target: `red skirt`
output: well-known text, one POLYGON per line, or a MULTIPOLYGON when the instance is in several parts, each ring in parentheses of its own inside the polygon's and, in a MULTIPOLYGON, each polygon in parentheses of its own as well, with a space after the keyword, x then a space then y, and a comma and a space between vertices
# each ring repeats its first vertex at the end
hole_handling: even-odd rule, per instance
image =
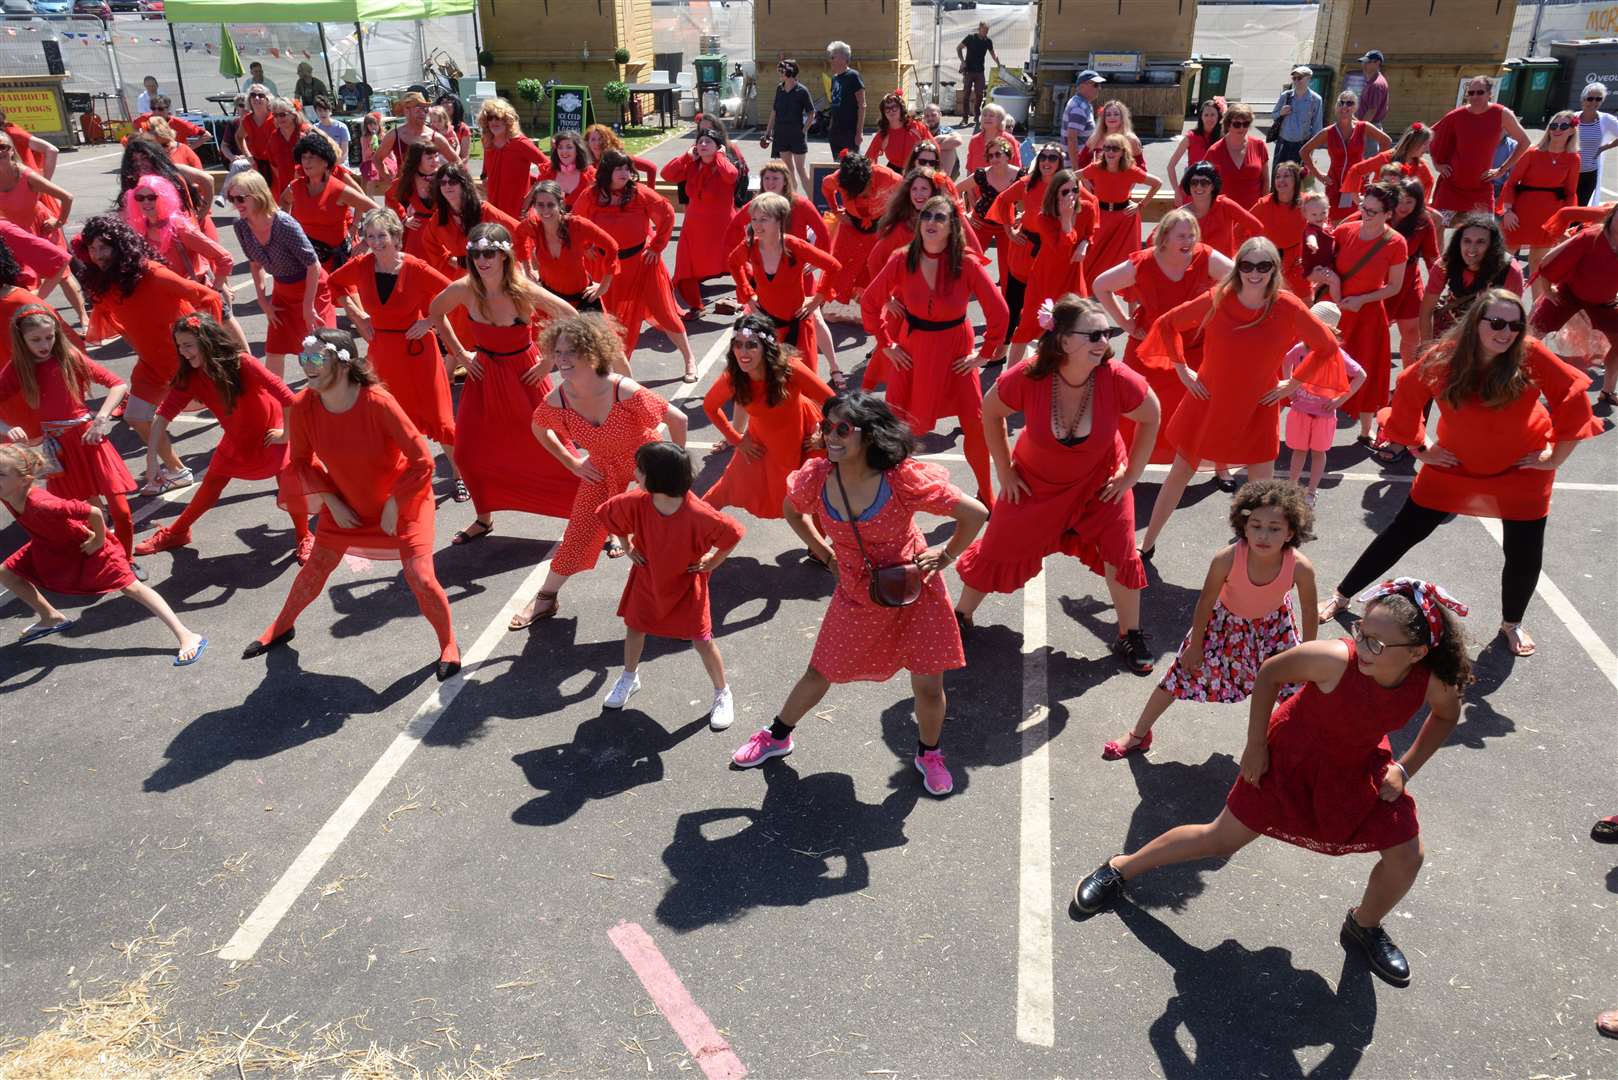
POLYGON ((1388 404, 1391 384, 1391 343, 1388 312, 1381 301, 1361 307, 1357 312, 1343 311, 1339 328, 1344 351, 1355 359, 1366 372, 1367 377, 1360 390, 1343 405, 1342 410, 1350 415, 1376 412, 1388 404))
POLYGON ((484 372, 480 378, 468 377, 463 387, 456 419, 454 459, 480 516, 499 510, 513 510, 567 519, 571 515, 579 481, 532 435, 532 418, 535 410, 552 387, 548 378, 535 385, 524 384, 519 374, 529 365, 526 357, 495 357, 480 349, 477 356, 484 372))
POLYGON ((43 590, 59 594, 95 596, 124 589, 136 581, 125 548, 109 530, 101 549, 87 556, 76 547, 46 546, 31 540, 4 561, 4 568, 43 590))
POLYGON ((642 250, 620 259, 604 299, 608 312, 619 321, 631 341, 636 338, 643 323, 649 322, 668 333, 681 332, 684 325, 678 313, 669 275, 660 257, 648 267, 642 250))
POLYGON ((899 343, 912 358, 911 368, 904 370, 893 364, 888 364, 886 400, 895 412, 901 415, 918 436, 933 432, 939 419, 950 417, 980 417, 982 413, 982 392, 978 369, 957 373, 952 366, 956 359, 973 354, 974 335, 971 323, 940 331, 918 330, 901 331, 899 343))
MULTIPOLYGON (((286 283, 276 278, 270 301, 270 312, 277 320, 267 330, 264 349, 266 355, 296 354, 301 351, 303 339, 318 327, 309 325, 304 319, 304 304, 307 287, 307 278, 299 278, 286 283)), ((329 288, 326 273, 322 269, 316 294, 315 309, 319 327, 335 327, 335 310, 329 288)))
POLYGON ((136 484, 110 440, 105 438, 94 444, 82 440, 88 424, 67 427, 56 435, 57 455, 63 471, 47 477, 47 490, 60 498, 90 500, 103 496, 122 495, 134 489, 136 484))
MULTIPOLYGON (((436 335, 431 332, 413 341, 407 340, 404 331, 377 328, 373 339, 368 348, 368 360, 406 415, 425 437, 442 445, 452 445, 455 439, 454 411, 451 393, 436 335)), ((468 337, 461 340, 469 343, 473 340, 468 337)), ((465 308, 457 308, 456 313, 464 312, 465 308)))

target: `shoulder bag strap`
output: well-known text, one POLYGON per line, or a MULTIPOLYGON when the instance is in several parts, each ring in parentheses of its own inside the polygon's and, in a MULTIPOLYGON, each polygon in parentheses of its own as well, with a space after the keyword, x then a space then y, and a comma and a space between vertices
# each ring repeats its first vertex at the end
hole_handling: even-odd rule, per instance
POLYGON ((874 575, 877 568, 865 551, 856 520, 857 516, 854 512, 838 467, 834 465, 834 475, 838 485, 840 494, 844 501, 844 510, 849 514, 848 521, 862 559, 869 571, 874 575))
POLYGON ((1341 281, 1348 281, 1367 265, 1371 260, 1389 241, 1393 231, 1385 227, 1384 233, 1378 239, 1354 265, 1350 270, 1340 276, 1341 281))

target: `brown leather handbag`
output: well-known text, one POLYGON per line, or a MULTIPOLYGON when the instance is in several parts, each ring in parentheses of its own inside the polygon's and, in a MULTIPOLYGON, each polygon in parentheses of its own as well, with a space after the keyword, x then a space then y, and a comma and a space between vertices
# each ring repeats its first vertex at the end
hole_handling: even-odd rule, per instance
POLYGON ((869 595, 872 602, 880 606, 897 608, 913 605, 919 598, 923 588, 923 576, 920 567, 913 561, 879 567, 871 559, 865 549, 839 469, 833 467, 845 509, 850 515, 848 521, 862 558, 869 573, 869 595))

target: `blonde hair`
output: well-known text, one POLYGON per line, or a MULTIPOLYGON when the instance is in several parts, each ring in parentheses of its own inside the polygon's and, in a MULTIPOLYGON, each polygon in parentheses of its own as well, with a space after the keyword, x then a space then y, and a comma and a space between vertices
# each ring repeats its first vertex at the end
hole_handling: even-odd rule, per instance
MULTIPOLYGON (((783 241, 788 233, 792 211, 792 205, 788 199, 781 195, 770 192, 763 192, 753 198, 748 206, 750 220, 755 214, 777 221, 783 241)), ((754 240, 752 223, 747 226, 749 241, 754 240)))
POLYGON ((1132 118, 1131 111, 1123 102, 1113 98, 1103 103, 1100 108, 1095 110, 1097 129, 1106 132, 1105 119, 1107 111, 1115 109, 1119 111, 1121 118, 1121 126, 1118 134, 1133 135, 1132 118))
POLYGON ((1551 141, 1554 133, 1550 130, 1550 125, 1559 120, 1566 120, 1573 125, 1571 129, 1565 133, 1568 139, 1567 147, 1569 151, 1578 152, 1580 136, 1578 113, 1572 110, 1560 110, 1546 121, 1546 129, 1536 145, 1537 149, 1551 151, 1551 141))
POLYGON ((441 123, 443 128, 450 128, 450 111, 442 106, 431 106, 428 111, 428 126, 438 129, 441 123))
POLYGON ((1194 242, 1201 243, 1201 234, 1200 223, 1193 212, 1185 207, 1177 207, 1163 215, 1153 236, 1154 252, 1161 254, 1169 242, 1169 234, 1181 225, 1189 225, 1193 234, 1194 242))
POLYGON ((255 170, 246 170, 236 174, 228 182, 224 191, 227 196, 233 192, 243 195, 254 208, 264 215, 273 216, 277 209, 277 204, 263 176, 255 170))
POLYGON ((380 228, 393 238, 396 243, 402 243, 404 232, 402 220, 394 210, 388 207, 379 207, 364 214, 360 220, 361 233, 373 227, 380 228))
POLYGON ((1317 190, 1311 190, 1303 193, 1299 198, 1298 201, 1300 207, 1317 202, 1327 204, 1329 208, 1330 199, 1325 193, 1317 190))
POLYGON ((20 474, 32 480, 39 476, 46 464, 42 455, 32 448, 21 444, 0 444, 0 463, 8 464, 20 474))
POLYGON ((500 119, 506 122, 508 136, 515 138, 523 135, 517 112, 506 99, 495 97, 484 102, 478 112, 476 122, 485 140, 491 139, 488 123, 492 119, 500 119))
POLYGON ((1106 136, 1101 143, 1102 158, 1101 162, 1103 171, 1115 171, 1121 172, 1131 170, 1135 165, 1135 160, 1129 137, 1121 133, 1114 133, 1106 136), (1105 157, 1105 151, 1116 146, 1121 152, 1120 163, 1118 169, 1110 170, 1107 165, 1105 157))
POLYGON ((167 119, 159 116, 152 116, 147 123, 147 130, 156 140, 167 148, 175 144, 177 140, 174 132, 167 119))
POLYGON ((1232 261, 1232 268, 1226 277, 1216 285, 1213 291, 1213 304, 1203 324, 1205 328, 1222 303, 1233 293, 1238 293, 1242 285, 1241 273, 1238 267, 1240 262, 1246 260, 1256 261, 1269 260, 1273 265, 1263 298, 1264 306, 1257 319, 1242 328, 1258 325, 1266 319, 1278 294, 1282 276, 1282 264, 1278 249, 1272 241, 1263 236, 1251 237, 1241 245, 1232 261))

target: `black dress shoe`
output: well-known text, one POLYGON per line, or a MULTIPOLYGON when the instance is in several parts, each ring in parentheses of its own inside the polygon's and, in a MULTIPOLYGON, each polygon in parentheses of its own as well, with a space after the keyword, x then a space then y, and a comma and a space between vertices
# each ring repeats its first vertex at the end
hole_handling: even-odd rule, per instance
POLYGON ((1344 944, 1356 946, 1364 955, 1372 971, 1386 982, 1399 987, 1409 986, 1410 971, 1407 959, 1381 926, 1367 928, 1359 926, 1350 908, 1340 935, 1344 944))
POLYGON ((1112 867, 1109 861, 1105 862, 1076 886, 1073 898, 1071 914, 1078 918, 1094 915, 1110 905, 1121 894, 1125 881, 1121 872, 1112 867))
POLYGON ((451 661, 442 659, 437 662, 436 671, 437 681, 444 682, 456 674, 463 668, 459 660, 451 661))
POLYGON ((242 659, 253 659, 287 643, 292 640, 295 635, 295 626, 276 636, 266 643, 254 640, 245 648, 242 654, 242 659))
POLYGON ((1237 491, 1241 485, 1237 479, 1233 476, 1227 477, 1220 477, 1216 476, 1215 481, 1218 488, 1222 491, 1229 493, 1233 493, 1237 491))
POLYGON ((960 634, 964 639, 974 627, 973 617, 958 610, 953 612, 960 634))
POLYGON ((1153 667, 1153 658, 1142 631, 1135 629, 1127 632, 1112 642, 1109 648, 1132 672, 1141 675, 1151 674, 1153 667))

